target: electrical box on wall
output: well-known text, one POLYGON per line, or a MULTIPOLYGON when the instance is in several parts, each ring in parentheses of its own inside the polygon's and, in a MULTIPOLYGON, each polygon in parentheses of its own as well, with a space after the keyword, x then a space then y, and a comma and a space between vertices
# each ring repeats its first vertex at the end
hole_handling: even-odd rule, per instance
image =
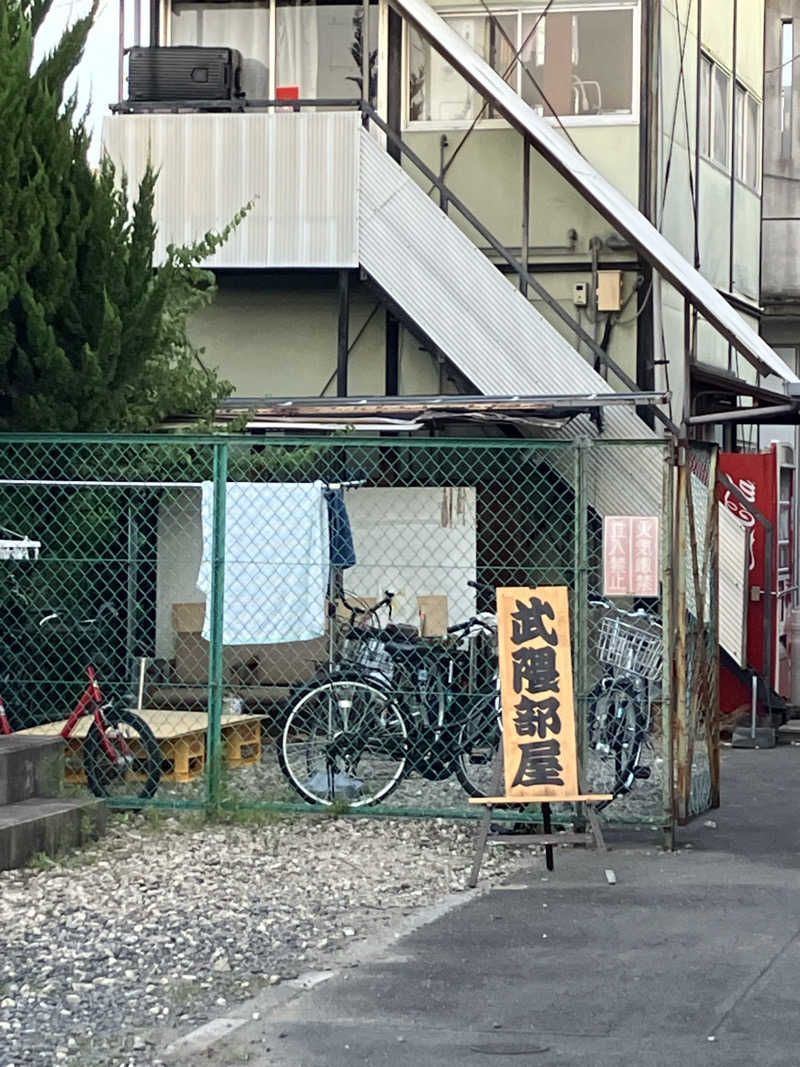
POLYGON ((573 287, 573 302, 576 307, 586 307, 588 304, 588 297, 589 287, 586 282, 576 282, 573 287))
POLYGON ((623 285, 622 272, 614 270, 602 270, 598 272, 597 293, 597 310, 602 311, 620 311, 622 304, 622 289, 623 285))

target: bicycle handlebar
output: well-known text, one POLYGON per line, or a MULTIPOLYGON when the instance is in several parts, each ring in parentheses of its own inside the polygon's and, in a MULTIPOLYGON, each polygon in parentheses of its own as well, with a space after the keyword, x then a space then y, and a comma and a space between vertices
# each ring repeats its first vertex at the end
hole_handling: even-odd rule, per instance
POLYGON ((350 603, 343 592, 338 595, 341 602, 350 613, 350 624, 353 625, 357 614, 377 616, 378 611, 385 607, 389 607, 389 619, 391 619, 392 611, 392 603, 396 594, 388 590, 384 590, 384 598, 371 607, 360 608, 350 603))
POLYGON ((488 633, 493 634, 496 629, 486 619, 476 615, 466 620, 459 622, 447 627, 447 634, 454 634, 460 631, 466 631, 476 625, 488 633))
POLYGON ((610 601, 604 598, 595 598, 589 597, 588 602, 589 606, 602 608, 639 621, 647 621, 660 627, 661 621, 642 608, 631 611, 622 608, 610 601))
POLYGON ((96 615, 91 617, 77 618, 73 616, 64 615, 59 611, 55 611, 51 610, 47 612, 37 621, 37 625, 41 627, 53 622, 62 621, 79 626, 89 626, 94 625, 111 616, 115 613, 113 604, 108 603, 101 605, 96 615))

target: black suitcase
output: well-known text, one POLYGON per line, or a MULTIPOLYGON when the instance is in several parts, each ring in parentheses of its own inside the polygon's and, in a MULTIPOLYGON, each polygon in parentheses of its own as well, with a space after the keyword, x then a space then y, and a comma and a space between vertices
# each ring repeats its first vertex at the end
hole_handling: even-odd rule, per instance
POLYGON ((175 101, 229 100, 243 95, 240 86, 242 59, 240 51, 229 48, 188 46, 137 47, 129 49, 128 87, 130 100, 145 101, 175 101))

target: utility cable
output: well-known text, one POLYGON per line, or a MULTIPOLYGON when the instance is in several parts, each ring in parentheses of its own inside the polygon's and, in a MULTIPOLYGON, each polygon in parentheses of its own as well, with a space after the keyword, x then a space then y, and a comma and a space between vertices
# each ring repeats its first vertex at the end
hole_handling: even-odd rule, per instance
MULTIPOLYGON (((680 72, 678 81, 675 98, 673 103, 668 155, 665 167, 663 188, 658 226, 660 231, 662 227, 669 181, 671 174, 671 166, 674 148, 678 111, 682 86, 685 93, 685 85, 680 72)), ((688 40, 689 19, 691 14, 693 0, 689 0, 686 19, 686 31, 681 40, 680 20, 676 20, 676 26, 678 37, 680 61, 679 72, 684 70, 686 47, 688 40)), ((691 175, 691 161, 689 167, 691 175)))
MULTIPOLYGON (((582 155, 579 148, 574 141, 526 64, 521 61, 520 56, 526 42, 532 35, 541 19, 541 15, 527 39, 514 54, 509 69, 503 76, 504 80, 507 74, 515 64, 520 64, 524 73, 526 74, 541 97, 544 103, 555 119, 559 127, 574 148, 582 155)), ((494 13, 489 9, 485 0, 480 1, 491 22, 500 33, 513 52, 514 44, 511 40, 494 13)))
MULTIPOLYGON (((444 181, 445 176, 466 142, 471 135, 489 105, 485 99, 478 113, 472 121, 470 126, 461 137, 449 159, 442 169, 441 180, 444 181)), ((535 33, 537 28, 556 0, 548 0, 547 4, 535 21, 533 26, 521 44, 519 50, 515 52, 513 58, 502 75, 504 80, 515 66, 522 52, 535 33)), ((432 185, 428 192, 429 197, 437 186, 432 185)))
POLYGON ((787 66, 791 65, 800 58, 800 53, 797 53, 787 60, 773 67, 765 69, 764 74, 769 74, 777 72, 787 66))

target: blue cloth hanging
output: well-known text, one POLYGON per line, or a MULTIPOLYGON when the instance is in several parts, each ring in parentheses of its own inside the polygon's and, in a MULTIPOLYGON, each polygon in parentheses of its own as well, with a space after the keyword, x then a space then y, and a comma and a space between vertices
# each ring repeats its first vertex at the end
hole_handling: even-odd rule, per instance
POLYGON ((356 562, 356 558, 350 522, 345 503, 343 489, 324 489, 324 495, 328 510, 328 518, 330 553, 330 562, 332 566, 344 569, 354 566, 356 562))

